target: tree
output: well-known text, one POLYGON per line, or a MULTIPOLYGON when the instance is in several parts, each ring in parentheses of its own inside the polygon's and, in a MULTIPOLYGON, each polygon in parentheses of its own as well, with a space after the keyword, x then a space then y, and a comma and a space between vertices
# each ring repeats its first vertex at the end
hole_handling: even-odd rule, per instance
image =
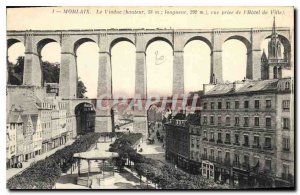
POLYGON ((23 78, 24 62, 24 56, 19 56, 17 59, 16 64, 10 63, 12 62, 7 62, 8 68, 8 80, 10 84, 15 85, 22 85, 23 78))
MULTIPOLYGON (((10 63, 12 62, 7 62, 8 68, 8 75, 9 83, 13 85, 22 85, 23 80, 24 64, 24 56, 18 56, 16 64, 10 63)), ((60 64, 58 63, 50 63, 52 62, 44 61, 46 62, 42 62, 42 67, 43 81, 47 83, 59 83, 60 68, 60 64)), ((83 82, 78 77, 77 90, 77 97, 80 98, 85 98, 85 95, 84 95, 87 91, 87 89, 83 82)))
POLYGON ((49 83, 59 83, 60 66, 58 63, 51 63, 47 61, 43 62, 42 63, 42 68, 43 78, 44 82, 49 83))
POLYGON ((77 98, 85 98, 85 95, 84 95, 87 91, 87 89, 83 82, 79 79, 81 78, 78 78, 77 89, 77 98))

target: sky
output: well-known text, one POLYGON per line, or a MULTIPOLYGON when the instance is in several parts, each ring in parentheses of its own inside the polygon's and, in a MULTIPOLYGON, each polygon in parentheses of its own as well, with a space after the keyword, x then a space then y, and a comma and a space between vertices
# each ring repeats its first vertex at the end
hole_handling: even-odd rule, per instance
MULTIPOLYGON (((186 29, 191 28, 200 29, 223 28, 241 28, 264 27, 271 27, 273 22, 273 14, 259 15, 243 15, 238 17, 229 15, 173 15, 158 15, 154 17, 146 14, 142 18, 138 15, 98 15, 94 13, 98 10, 132 10, 138 8, 89 8, 93 14, 86 15, 74 14, 66 14, 56 13, 56 11, 62 11, 68 8, 53 8, 47 8, 37 8, 7 9, 7 30, 46 30, 75 29, 120 28, 181 28, 186 29)), ((173 61, 172 48, 166 42, 160 41, 155 41, 147 47, 146 55, 147 83, 147 91, 148 95, 172 95, 172 90, 173 61), (155 58, 163 56, 163 61, 160 65, 155 64, 155 58)), ((128 42, 121 42, 112 47, 112 79, 113 95, 132 97, 134 95, 135 77, 135 46, 128 42)), ((210 65, 210 49, 204 42, 196 40, 188 43, 184 49, 184 66, 185 92, 202 90, 203 84, 209 83, 210 65)), ((78 75, 87 87, 87 91, 86 95, 90 98, 95 98, 97 90, 98 58, 98 46, 94 43, 84 43, 77 50, 77 59, 78 75)), ((246 48, 243 43, 237 40, 231 40, 224 43, 222 48, 223 80, 228 81, 242 80, 246 74, 246 48), (238 70, 233 75, 231 70, 238 70)), ((49 43, 42 50, 42 60, 52 62, 60 62, 60 47, 58 43, 49 43)), ((9 61, 14 62, 17 57, 24 54, 24 45, 21 43, 17 43, 8 48, 9 61)), ((284 9, 284 14, 276 16, 276 26, 293 27, 292 21, 286 19, 291 17, 291 13, 284 9)), ((200 8, 197 10, 216 11, 237 10, 233 8, 224 7, 211 9, 207 8, 200 8)), ((188 10, 192 8, 176 8, 168 7, 166 8, 161 8, 162 11, 172 9, 188 10)), ((261 44, 261 48, 267 50, 267 40, 261 44)), ((263 8, 270 12, 271 9, 263 8)), ((154 11, 160 8, 152 8, 154 11)), ((238 8, 242 11, 246 8, 238 8)))

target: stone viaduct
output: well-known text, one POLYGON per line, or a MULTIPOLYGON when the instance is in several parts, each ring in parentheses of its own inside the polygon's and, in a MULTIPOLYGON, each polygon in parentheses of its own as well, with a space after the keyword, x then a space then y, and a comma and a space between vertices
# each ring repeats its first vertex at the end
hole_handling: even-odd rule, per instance
MULTIPOLYGON (((59 90, 59 96, 68 100, 76 99, 77 74, 76 55, 76 50, 83 42, 95 42, 99 48, 99 68, 97 90, 98 98, 102 97, 112 98, 111 48, 120 41, 127 41, 135 45, 136 51, 135 90, 135 94, 142 98, 147 98, 146 73, 146 48, 153 42, 159 40, 167 42, 173 48, 173 94, 183 95, 184 91, 184 48, 186 44, 193 40, 200 40, 206 43, 209 47, 211 51, 211 60, 210 83, 220 83, 223 81, 222 76, 222 44, 228 40, 235 39, 244 43, 247 49, 247 59, 246 78, 251 79, 261 79, 261 44, 264 39, 269 38, 272 32, 272 28, 243 28, 241 29, 211 29, 207 30, 199 29, 105 29, 83 30, 38 30, 16 31, 7 31, 7 49, 15 43, 20 42, 24 44, 25 48, 25 60, 23 80, 23 85, 34 86, 42 86, 43 82, 41 66, 41 50, 47 43, 56 42, 60 44, 61 48, 61 64, 59 90)), ((291 47, 291 43, 293 39, 293 30, 285 27, 278 27, 276 30, 284 46, 284 56, 290 60, 291 47)), ((98 111, 96 115, 96 127, 101 131, 106 131, 111 128, 111 122, 110 111, 98 111)), ((147 120, 146 111, 135 111, 134 118, 134 128, 144 131, 147 129, 147 120)))

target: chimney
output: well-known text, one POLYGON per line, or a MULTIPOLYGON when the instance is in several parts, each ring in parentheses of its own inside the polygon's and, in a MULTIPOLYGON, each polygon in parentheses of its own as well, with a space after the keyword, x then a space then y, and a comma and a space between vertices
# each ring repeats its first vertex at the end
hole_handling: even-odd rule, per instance
POLYGON ((244 83, 244 81, 242 82, 235 81, 234 83, 233 81, 233 90, 236 91, 242 87, 244 83))
POLYGON ((203 91, 204 95, 214 87, 217 85, 215 84, 203 84, 203 91))

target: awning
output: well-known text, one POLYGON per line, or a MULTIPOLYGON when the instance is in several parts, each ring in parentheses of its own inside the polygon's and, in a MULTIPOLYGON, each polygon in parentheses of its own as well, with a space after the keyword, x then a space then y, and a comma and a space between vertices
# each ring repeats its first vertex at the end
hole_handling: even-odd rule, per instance
POLYGON ((114 152, 105 152, 95 149, 93 150, 85 152, 77 153, 76 153, 72 156, 75 158, 90 160, 103 160, 115 158, 119 156, 119 154, 114 152))

